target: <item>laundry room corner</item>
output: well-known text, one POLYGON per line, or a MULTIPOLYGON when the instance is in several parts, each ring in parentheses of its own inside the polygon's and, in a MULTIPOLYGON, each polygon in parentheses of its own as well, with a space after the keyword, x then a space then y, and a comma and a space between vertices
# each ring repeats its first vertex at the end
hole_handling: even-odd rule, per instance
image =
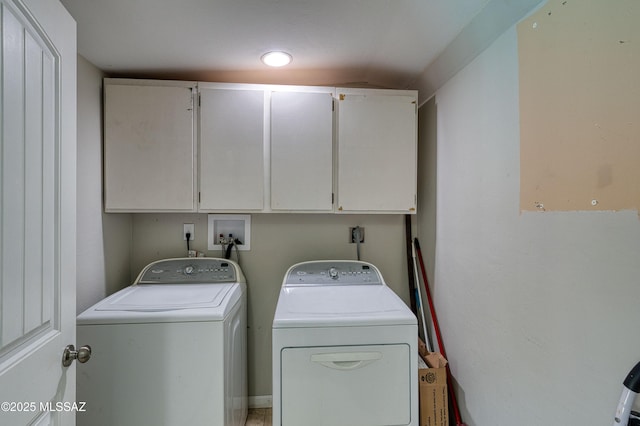
MULTIPOLYGON (((356 259, 356 244, 349 243, 349 228, 357 226, 366 228, 366 240, 361 246, 361 259, 376 264, 395 292, 409 305, 404 236, 404 219, 402 215, 274 214, 251 214, 251 251, 239 251, 241 267, 247 279, 248 319, 249 397, 271 396, 271 326, 283 275, 292 264, 309 260, 356 259)), ((195 228, 195 239, 190 242, 191 248, 208 256, 221 257, 220 251, 207 251, 207 214, 149 213, 133 214, 132 224, 133 234, 131 269, 134 275, 149 263, 155 260, 186 255, 186 243, 181 234, 184 223, 193 223, 195 228)), ((230 258, 236 260, 235 251, 230 258)))
MULTIPOLYGON (((434 276, 436 247, 437 167, 437 108, 435 95, 420 106, 418 115, 418 212, 415 216, 416 228, 413 235, 418 237, 422 248, 427 275, 430 283, 434 283, 434 276)), ((437 287, 431 290, 437 292, 437 287)))
MULTIPOLYGON (((206 244, 207 214, 191 213, 105 213, 102 196, 103 141, 102 136, 102 95, 103 79, 107 75, 82 57, 78 56, 78 173, 83 178, 78 180, 78 266, 77 313, 81 312, 105 297, 131 284, 141 269, 154 260, 185 256, 187 252, 182 233, 184 223, 195 224, 195 237, 190 247, 209 256, 221 256, 220 251, 209 251, 206 244)), ((403 216, 390 214, 251 214, 252 226, 251 251, 240 251, 240 262, 248 283, 248 318, 249 396, 271 398, 271 325, 283 274, 289 266, 300 261, 327 259, 357 259, 356 244, 349 243, 350 229, 359 226, 366 229, 365 242, 361 246, 361 260, 373 263, 380 269, 392 288, 405 303, 409 304, 405 251, 403 216)))
POLYGON ((77 60, 77 173, 81 178, 77 180, 77 278, 76 312, 79 313, 100 300, 131 283, 131 251, 132 215, 127 213, 117 214, 104 213, 102 197, 102 85, 105 74, 79 54, 77 60))

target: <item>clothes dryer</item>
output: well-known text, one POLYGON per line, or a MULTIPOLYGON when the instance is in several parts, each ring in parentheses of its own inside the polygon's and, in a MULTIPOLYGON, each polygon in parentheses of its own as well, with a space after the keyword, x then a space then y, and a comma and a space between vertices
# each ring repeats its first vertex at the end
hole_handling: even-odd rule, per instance
POLYGON ((244 426, 247 412, 246 282, 240 267, 230 260, 211 258, 177 258, 153 262, 142 270, 134 284, 101 301, 77 317, 77 332, 79 341, 86 342, 93 348, 90 361, 77 367, 77 400, 86 401, 85 412, 78 413, 76 424, 90 426, 154 426, 161 425, 244 426))
POLYGON ((292 265, 284 277, 274 317, 272 333, 273 350, 273 426, 361 426, 418 425, 418 378, 417 319, 407 306, 386 284, 379 270, 372 264, 359 261, 314 261, 292 265))

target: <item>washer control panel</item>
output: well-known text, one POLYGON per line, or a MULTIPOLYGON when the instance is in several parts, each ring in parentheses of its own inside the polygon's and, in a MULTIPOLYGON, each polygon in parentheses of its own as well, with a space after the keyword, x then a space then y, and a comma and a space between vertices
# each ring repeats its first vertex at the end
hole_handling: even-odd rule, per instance
POLYGON ((287 286, 312 285, 382 285, 383 281, 380 273, 375 266, 366 262, 356 261, 316 261, 302 263, 292 266, 289 270, 283 285, 287 286))
POLYGON ((223 259, 209 258, 184 258, 182 259, 171 259, 155 262, 147 266, 141 273, 137 280, 137 284, 168 284, 191 283, 213 283, 236 282, 236 273, 235 266, 231 263, 223 259))

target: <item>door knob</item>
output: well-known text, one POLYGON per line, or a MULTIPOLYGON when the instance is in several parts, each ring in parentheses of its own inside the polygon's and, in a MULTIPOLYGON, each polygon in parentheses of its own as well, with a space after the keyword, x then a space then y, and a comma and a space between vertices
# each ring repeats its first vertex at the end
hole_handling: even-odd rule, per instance
POLYGON ((81 363, 86 363, 90 359, 91 355, 91 347, 88 345, 83 346, 76 351, 75 346, 71 344, 66 347, 63 352, 62 363, 63 367, 69 367, 75 359, 76 360, 81 363))

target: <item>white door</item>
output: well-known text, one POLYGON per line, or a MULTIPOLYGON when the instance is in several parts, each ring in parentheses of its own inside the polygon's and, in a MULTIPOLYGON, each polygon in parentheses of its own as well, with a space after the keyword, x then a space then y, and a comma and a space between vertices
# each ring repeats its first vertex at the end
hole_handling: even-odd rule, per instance
POLYGON ((264 206, 264 147, 265 97, 264 90, 258 86, 246 85, 225 88, 214 83, 200 84, 200 149, 199 154, 200 198, 200 211, 249 211, 262 210, 264 206))
POLYGON ((194 155, 195 144, 193 100, 195 89, 195 83, 186 82, 160 81, 151 82, 125 79, 104 79, 104 157, 105 209, 110 212, 149 211, 195 211, 195 188, 194 155))
POLYGON ((333 187, 332 177, 333 151, 333 88, 316 88, 309 92, 287 91, 275 91, 271 93, 271 209, 276 210, 313 211, 331 211, 333 207, 332 191, 333 187))
POLYGON ((417 179, 417 92, 406 91, 363 89, 346 89, 338 88, 338 121, 337 152, 338 160, 337 183, 337 211, 356 212, 415 213, 416 209, 417 179))
POLYGON ((0 0, 0 318, 0 425, 75 425, 75 409, 80 408, 75 402, 75 365, 66 368, 61 365, 63 349, 75 340, 75 275, 76 57, 75 22, 57 0, 0 0))

